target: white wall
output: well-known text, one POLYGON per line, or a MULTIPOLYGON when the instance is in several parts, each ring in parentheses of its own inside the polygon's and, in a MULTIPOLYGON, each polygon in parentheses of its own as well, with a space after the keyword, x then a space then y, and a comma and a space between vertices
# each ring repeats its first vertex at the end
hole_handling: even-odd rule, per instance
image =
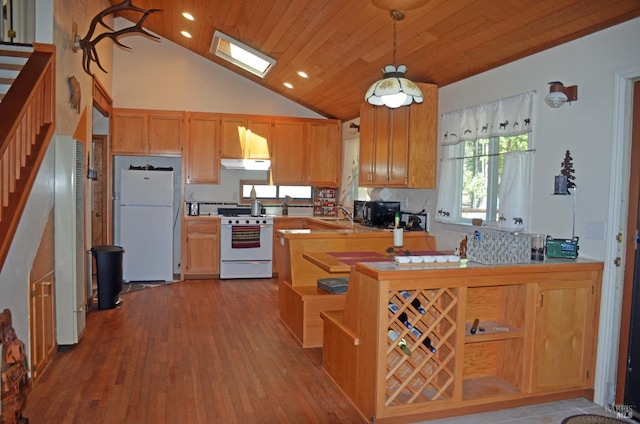
MULTIPOLYGON (((246 114, 322 118, 318 114, 220 66, 215 63, 165 39, 157 41, 144 37, 136 36, 123 39, 123 43, 132 48, 130 52, 114 46, 114 74, 118 76, 113 82, 114 107, 246 114)), ((117 17, 116 28, 131 26, 130 22, 117 17)))
POLYGON ((44 158, 22 216, 4 265, 0 271, 0 310, 10 309, 12 313, 13 325, 19 338, 25 343, 25 349, 29 353, 29 277, 31 268, 52 208, 54 204, 54 157, 55 148, 52 140, 44 158))
MULTIPOLYGON (((536 150, 533 161, 532 232, 548 234, 559 237, 571 236, 572 200, 567 196, 552 196, 554 176, 559 174, 561 162, 566 150, 570 150, 576 173, 576 217, 575 232, 580 238, 580 256, 603 260, 605 253, 605 241, 586 239, 585 226, 588 221, 607 223, 610 185, 611 140, 613 120, 614 73, 618 69, 640 63, 640 18, 622 24, 439 89, 439 114, 509 96, 530 90, 536 90, 533 119, 534 131, 532 141, 536 150), (561 81, 568 85, 578 85, 578 101, 557 109, 550 108, 543 102, 548 90, 548 81, 561 81)), ((441 247, 452 248, 459 239, 458 230, 435 223, 432 227, 441 247)), ((606 237, 613 237, 615 229, 607 228, 606 237)), ((431 211, 433 216, 436 197, 432 196, 431 211)))

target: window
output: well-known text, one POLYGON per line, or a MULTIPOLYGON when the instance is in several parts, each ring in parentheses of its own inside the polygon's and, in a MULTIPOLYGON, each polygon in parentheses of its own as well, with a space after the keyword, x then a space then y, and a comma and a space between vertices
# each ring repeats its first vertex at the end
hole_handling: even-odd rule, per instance
POLYGON ((459 192, 460 206, 460 215, 456 221, 470 223, 473 218, 481 218, 485 222, 498 222, 500 215, 499 186, 502 175, 504 163, 504 153, 515 151, 525 151, 529 149, 529 133, 515 136, 500 136, 462 143, 455 147, 459 148, 462 165, 460 169, 461 174, 460 178, 461 184, 459 192))
POLYGON ((532 151, 530 135, 533 131, 532 108, 535 92, 527 92, 498 100, 445 113, 441 118, 441 145, 446 147, 439 171, 438 193, 436 222, 468 224, 478 218, 487 224, 507 231, 526 231, 529 225, 531 188, 530 179, 532 151))
POLYGON ((242 197, 241 195, 243 201, 249 201, 251 198, 251 191, 255 186, 256 194, 256 198, 262 200, 274 200, 284 199, 287 195, 298 201, 312 201, 312 186, 284 186, 270 185, 265 182, 259 182, 241 181, 242 197))

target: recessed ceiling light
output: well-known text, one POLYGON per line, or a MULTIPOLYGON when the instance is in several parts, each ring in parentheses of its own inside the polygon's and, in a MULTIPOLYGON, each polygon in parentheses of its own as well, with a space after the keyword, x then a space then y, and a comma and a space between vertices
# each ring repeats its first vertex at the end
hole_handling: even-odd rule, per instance
POLYGON ((297 73, 300 77, 304 78, 308 78, 308 74, 303 71, 298 71, 297 73))
POLYGON ((182 14, 184 18, 188 19, 189 20, 193 21, 195 20, 193 16, 192 14, 191 16, 191 14, 187 12, 183 12, 182 14))
POLYGON ((284 82, 283 85, 288 88, 291 89, 295 88, 294 87, 291 83, 287 82, 284 82))
POLYGON ((181 33, 184 37, 188 38, 192 38, 192 36, 189 32, 185 31, 181 31, 181 33))
POLYGON ((209 52, 219 57, 259 77, 264 78, 268 72, 272 69, 276 62, 276 60, 238 41, 219 31, 215 31, 211 46, 209 52))

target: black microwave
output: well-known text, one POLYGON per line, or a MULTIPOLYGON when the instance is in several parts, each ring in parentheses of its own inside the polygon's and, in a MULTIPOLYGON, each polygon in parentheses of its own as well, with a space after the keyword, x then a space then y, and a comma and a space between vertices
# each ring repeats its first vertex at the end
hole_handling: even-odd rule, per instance
POLYGON ((383 228, 392 227, 394 223, 396 213, 400 213, 401 202, 397 201, 367 201, 363 206, 363 224, 372 227, 376 227, 383 228))

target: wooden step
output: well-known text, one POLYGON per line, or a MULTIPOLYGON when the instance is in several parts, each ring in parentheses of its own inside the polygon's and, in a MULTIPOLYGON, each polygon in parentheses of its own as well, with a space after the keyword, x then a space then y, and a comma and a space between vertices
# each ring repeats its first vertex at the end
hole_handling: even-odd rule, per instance
POLYGON ((33 51, 33 46, 27 44, 5 43, 0 43, 0 56, 20 57, 25 58, 29 57, 33 51))
POLYGON ((0 85, 10 85, 16 80, 13 78, 8 78, 0 77, 0 85))
MULTIPOLYGON (((1 70, 15 71, 19 71, 23 68, 23 64, 13 63, 4 63, 0 62, 0 71, 1 70)), ((3 59, 0 56, 0 61, 3 59)))

